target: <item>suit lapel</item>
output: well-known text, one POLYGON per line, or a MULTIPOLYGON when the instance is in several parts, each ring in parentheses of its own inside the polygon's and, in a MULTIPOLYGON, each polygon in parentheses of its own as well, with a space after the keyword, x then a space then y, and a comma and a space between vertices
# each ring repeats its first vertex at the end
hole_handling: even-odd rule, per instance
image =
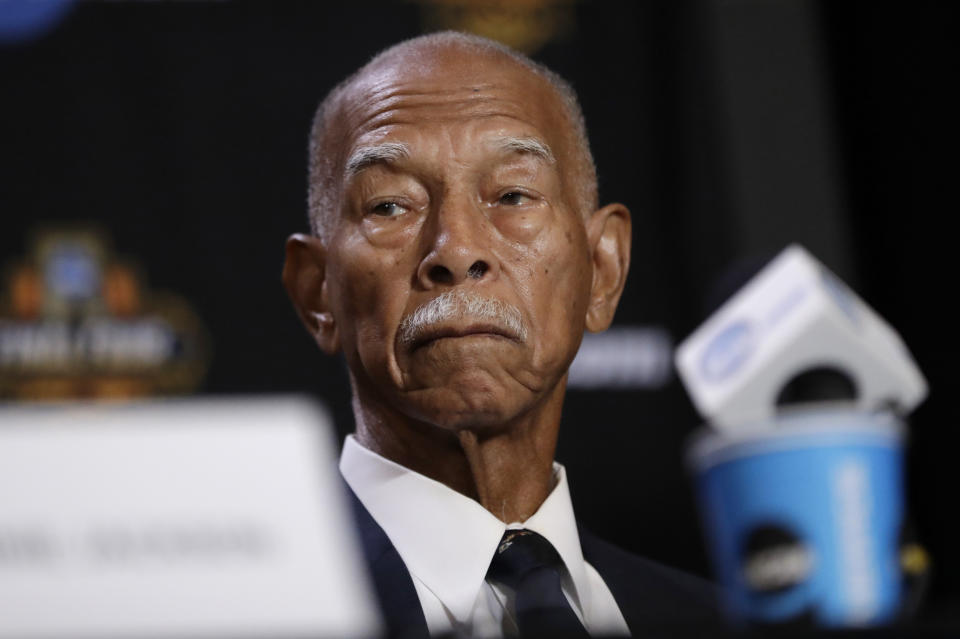
POLYGON ((581 546, 584 557, 597 571, 610 590, 633 636, 641 637, 709 636, 711 630, 723 629, 723 620, 717 605, 718 591, 706 581, 628 553, 596 537, 579 526, 581 546))
POLYGON ((417 639, 429 637, 427 625, 416 590, 408 570, 384 531, 376 522, 350 488, 345 486, 352 506, 363 550, 388 631, 388 636, 394 639, 417 639))

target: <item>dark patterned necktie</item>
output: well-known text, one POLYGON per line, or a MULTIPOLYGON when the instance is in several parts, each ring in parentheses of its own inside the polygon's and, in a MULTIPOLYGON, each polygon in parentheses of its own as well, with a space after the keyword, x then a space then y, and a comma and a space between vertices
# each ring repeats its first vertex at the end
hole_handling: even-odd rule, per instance
POLYGON ((525 639, 536 638, 588 638, 589 635, 570 606, 561 589, 562 560, 551 544, 543 536, 528 530, 507 530, 488 569, 487 578, 501 583, 515 591, 516 620, 520 636, 525 639))

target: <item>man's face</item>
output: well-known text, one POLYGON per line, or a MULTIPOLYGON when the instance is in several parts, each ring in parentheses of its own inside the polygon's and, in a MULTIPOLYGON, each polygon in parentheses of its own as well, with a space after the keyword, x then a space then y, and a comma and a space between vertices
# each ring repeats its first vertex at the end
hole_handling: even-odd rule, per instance
POLYGON ((584 212, 575 207, 574 160, 569 124, 557 96, 541 78, 505 60, 454 51, 392 61, 362 78, 345 97, 341 122, 343 167, 342 207, 328 232, 325 283, 327 297, 357 392, 366 401, 374 401, 410 417, 447 428, 482 427, 506 423, 554 395, 581 340, 593 271, 584 226, 584 212), (481 302, 466 313, 414 314, 444 293, 481 302))

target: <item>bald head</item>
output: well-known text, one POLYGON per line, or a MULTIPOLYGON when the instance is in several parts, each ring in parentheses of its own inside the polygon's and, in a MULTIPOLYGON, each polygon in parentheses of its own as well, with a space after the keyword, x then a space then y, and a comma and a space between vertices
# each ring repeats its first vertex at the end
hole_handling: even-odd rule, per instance
MULTIPOLYGON (((566 152, 558 153, 534 139, 503 140, 505 145, 542 155, 551 161, 561 158, 572 205, 584 218, 597 208, 597 178, 581 108, 574 92, 569 84, 552 71, 521 54, 492 40, 456 32, 442 32, 407 40, 383 51, 332 90, 320 104, 314 117, 309 146, 308 204, 311 230, 325 240, 332 221, 340 212, 344 179, 352 172, 369 164, 400 157, 406 152, 402 146, 386 144, 352 150, 348 148, 352 132, 351 114, 401 73, 425 78, 439 77, 438 68, 455 60, 472 72, 481 67, 490 76, 509 73, 529 74, 531 84, 539 83, 545 87, 552 109, 560 115, 561 143, 566 152)), ((452 91, 463 87, 446 79, 452 91)))

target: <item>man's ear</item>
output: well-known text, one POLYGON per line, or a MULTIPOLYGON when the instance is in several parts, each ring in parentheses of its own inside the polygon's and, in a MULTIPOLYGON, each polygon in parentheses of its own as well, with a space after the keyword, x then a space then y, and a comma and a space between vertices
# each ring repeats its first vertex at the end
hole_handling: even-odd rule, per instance
POLYGON ((615 203, 606 206, 593 213, 587 224, 587 234, 593 266, 593 277, 589 304, 586 316, 586 328, 591 332, 600 332, 607 329, 611 323, 626 281, 630 260, 631 236, 631 219, 629 210, 623 204, 615 203))
POLYGON ((282 276, 282 281, 299 316, 306 327, 322 350, 329 354, 335 354, 340 348, 338 329, 327 299, 326 272, 326 250, 319 238, 302 234, 294 234, 289 237, 286 243, 286 256, 282 276))

